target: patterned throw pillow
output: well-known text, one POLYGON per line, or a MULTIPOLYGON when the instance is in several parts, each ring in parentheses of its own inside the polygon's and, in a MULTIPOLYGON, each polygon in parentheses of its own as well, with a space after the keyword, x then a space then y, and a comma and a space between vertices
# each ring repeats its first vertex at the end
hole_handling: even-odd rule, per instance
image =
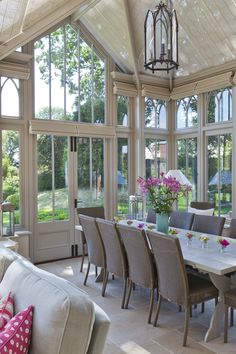
POLYGON ((27 354, 29 349, 31 334, 32 318, 33 314, 32 313, 34 307, 30 306, 29 307, 15 315, 6 325, 3 330, 0 334, 0 354, 27 354))
POLYGON ((9 320, 13 317, 14 305, 13 296, 11 292, 8 295, 0 300, 0 331, 2 330, 9 320))

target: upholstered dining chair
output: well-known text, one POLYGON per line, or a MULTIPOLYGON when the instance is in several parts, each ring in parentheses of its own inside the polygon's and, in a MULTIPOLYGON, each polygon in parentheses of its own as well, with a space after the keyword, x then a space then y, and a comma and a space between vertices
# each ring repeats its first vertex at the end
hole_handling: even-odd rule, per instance
POLYGON ((202 279, 192 274, 187 274, 180 244, 177 237, 150 231, 147 231, 147 235, 149 239, 154 256, 157 267, 158 277, 158 291, 159 295, 157 308, 154 323, 155 327, 157 324, 162 298, 164 298, 178 305, 183 305, 185 308, 185 320, 184 329, 183 346, 186 346, 189 319, 190 315, 190 309, 192 305, 218 297, 218 291, 210 281, 205 279, 202 279))
MULTIPOLYGON (((105 212, 104 207, 100 206, 102 207, 91 207, 77 208, 77 212, 78 216, 80 214, 90 216, 96 218, 100 218, 105 219, 105 212)), ((81 230, 82 251, 82 257, 80 271, 81 272, 83 271, 83 267, 86 250, 86 241, 83 230, 82 232, 81 230)), ((97 271, 96 269, 96 273, 97 275, 97 271)))
POLYGON ((225 313, 224 332, 224 342, 227 343, 228 339, 228 311, 230 307, 230 325, 233 326, 233 309, 236 309, 236 288, 230 290, 225 293, 224 294, 225 313))
POLYGON ((151 290, 150 303, 149 308, 148 323, 151 323, 152 314, 153 310, 154 296, 155 289, 157 288, 157 276, 155 263, 148 243, 145 231, 131 226, 122 225, 118 224, 117 227, 124 245, 126 251, 128 262, 129 271, 128 282, 128 293, 125 305, 127 309, 129 302, 132 288, 134 283, 151 290))
POLYGON ((126 253, 115 223, 111 221, 95 218, 98 226, 105 250, 106 256, 106 261, 105 280, 104 291, 102 295, 105 296, 105 294, 109 273, 113 274, 124 279, 124 284, 122 302, 121 307, 123 310, 125 302, 128 278, 128 265, 126 253))
POLYGON ((193 224, 194 214, 192 213, 175 211, 171 213, 169 222, 169 226, 172 227, 184 229, 189 230, 191 230, 192 222, 193 224))
MULTIPOLYGON (((79 214, 79 220, 83 230, 87 245, 88 251, 88 265, 84 281, 84 285, 86 285, 89 272, 91 263, 92 264, 96 266, 94 267, 101 267, 104 271, 105 273, 106 267, 106 258, 105 251, 103 243, 96 221, 96 219, 92 217, 79 214)), ((102 294, 104 293, 105 281, 105 277, 103 277, 103 281, 102 294)))
POLYGON ((229 234, 228 237, 233 238, 235 238, 236 240, 236 219, 231 219, 229 230, 229 234))
POLYGON ((203 210, 211 209, 215 208, 215 202, 203 202, 193 201, 190 203, 190 207, 193 208, 203 210))
POLYGON ((226 218, 217 216, 197 215, 195 213, 192 226, 192 230, 194 231, 216 235, 221 236, 222 234, 223 229, 225 221, 225 219, 226 218))
POLYGON ((146 218, 146 222, 150 223, 154 223, 155 225, 156 221, 156 213, 154 209, 150 208, 151 209, 148 209, 147 217, 146 218))

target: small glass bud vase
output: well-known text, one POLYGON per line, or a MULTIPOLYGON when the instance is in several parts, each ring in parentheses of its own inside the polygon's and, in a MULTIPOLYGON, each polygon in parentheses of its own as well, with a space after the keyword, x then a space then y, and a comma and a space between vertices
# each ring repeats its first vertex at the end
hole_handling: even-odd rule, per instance
POLYGON ((222 246, 221 244, 220 249, 220 253, 225 253, 227 248, 226 246, 222 246))
POLYGON ((203 249, 207 249, 208 247, 208 242, 202 241, 202 247, 203 249))
POLYGON ((190 247, 192 246, 192 238, 191 238, 187 240, 187 246, 190 247))

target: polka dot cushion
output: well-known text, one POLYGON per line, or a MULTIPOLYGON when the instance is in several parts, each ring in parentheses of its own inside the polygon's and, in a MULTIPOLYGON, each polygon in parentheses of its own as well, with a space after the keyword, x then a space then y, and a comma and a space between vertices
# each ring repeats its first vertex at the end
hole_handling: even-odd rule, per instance
POLYGON ((16 315, 7 323, 2 332, 0 332, 0 354, 27 354, 29 349, 31 333, 32 319, 32 310, 34 309, 30 306, 24 310, 20 312, 16 315))
POLYGON ((0 331, 2 330, 9 320, 13 317, 14 305, 13 296, 10 291, 10 293, 8 295, 0 300, 0 331))

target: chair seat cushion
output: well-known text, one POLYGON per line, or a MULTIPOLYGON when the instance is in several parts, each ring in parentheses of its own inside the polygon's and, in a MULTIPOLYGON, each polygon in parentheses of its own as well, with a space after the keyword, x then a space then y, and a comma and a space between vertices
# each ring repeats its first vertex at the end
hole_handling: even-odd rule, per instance
POLYGON ((225 304, 231 307, 236 308, 236 288, 234 289, 233 289, 229 291, 224 294, 225 302, 225 304))
POLYGON ((191 304, 194 304, 203 302, 218 296, 218 291, 214 285, 208 280, 192 274, 188 274, 189 292, 189 300, 191 304))

